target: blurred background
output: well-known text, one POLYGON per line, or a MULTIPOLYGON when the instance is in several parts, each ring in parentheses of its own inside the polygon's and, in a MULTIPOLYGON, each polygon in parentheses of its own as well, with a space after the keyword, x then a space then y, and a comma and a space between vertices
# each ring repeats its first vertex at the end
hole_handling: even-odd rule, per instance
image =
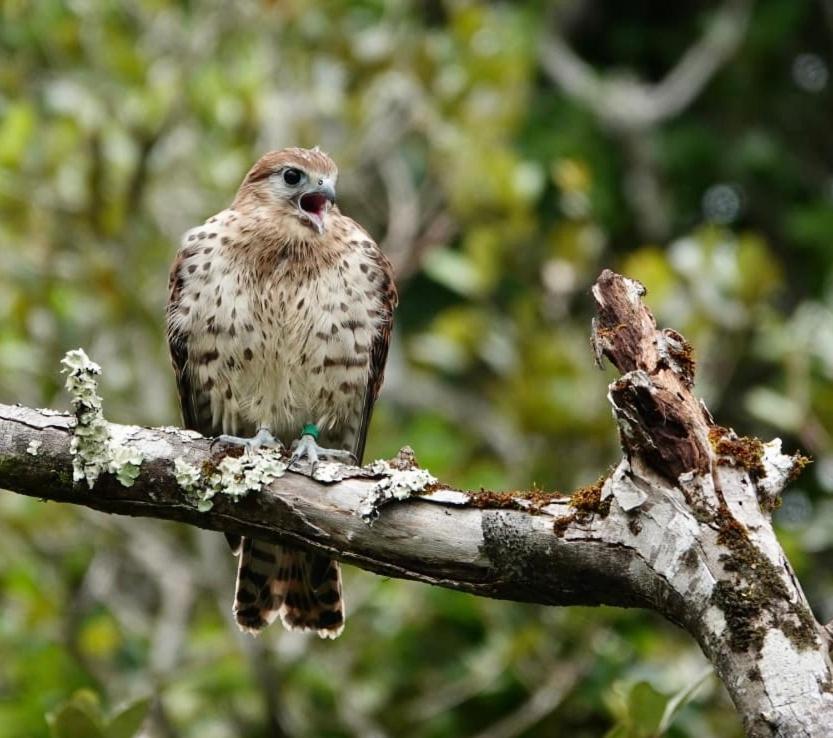
MULTIPOLYGON (((408 442, 421 462, 449 483, 466 487, 570 489, 593 481, 618 459, 617 439, 605 393, 613 372, 594 369, 589 343, 590 285, 605 266, 645 282, 657 320, 680 331, 696 346, 699 390, 720 423, 810 453, 816 461, 790 489, 777 516, 779 535, 820 620, 833 618, 833 160, 833 0, 478 2, 472 0, 226 1, 1 0, 0 5, 0 402, 67 408, 58 362, 67 349, 83 346, 102 367, 105 414, 115 422, 178 425, 179 411, 162 328, 168 269, 182 232, 228 204, 248 167, 262 152, 288 145, 320 145, 340 163, 339 203, 375 236, 395 265, 401 300, 386 382, 370 431, 367 458, 388 457, 408 442)), ((513 738, 539 736, 741 736, 739 719, 697 647, 685 634, 650 613, 599 608, 554 609, 488 600, 347 570, 348 623, 343 638, 330 643, 272 628, 257 641, 238 634, 230 619, 235 564, 221 536, 159 521, 122 518, 0 494, 0 737, 48 737, 47 714, 66 736, 127 736, 149 710, 144 735, 154 738, 368 736, 513 738)))

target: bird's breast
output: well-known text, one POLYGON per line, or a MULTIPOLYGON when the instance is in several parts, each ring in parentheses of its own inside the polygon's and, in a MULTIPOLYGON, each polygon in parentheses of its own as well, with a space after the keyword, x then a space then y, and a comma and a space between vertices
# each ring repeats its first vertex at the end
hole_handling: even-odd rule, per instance
POLYGON ((215 422, 229 433, 249 433, 264 425, 283 439, 295 438, 305 423, 317 423, 324 431, 353 423, 361 410, 368 381, 372 343, 379 328, 381 299, 374 285, 376 266, 363 250, 316 269, 284 262, 265 278, 247 269, 245 262, 219 248, 210 253, 198 249, 184 260, 181 269, 185 278, 182 303, 184 310, 173 315, 172 320, 182 322, 189 332, 189 367, 196 384, 209 394, 215 422))
POLYGON ((283 436, 294 437, 304 424, 313 422, 323 429, 330 429, 350 421, 362 404, 368 379, 371 346, 375 329, 374 314, 379 309, 375 299, 368 297, 365 274, 360 265, 345 260, 314 272, 280 268, 259 290, 255 289, 245 311, 251 314, 256 330, 252 355, 242 363, 233 381, 232 393, 257 425, 267 425, 283 436))

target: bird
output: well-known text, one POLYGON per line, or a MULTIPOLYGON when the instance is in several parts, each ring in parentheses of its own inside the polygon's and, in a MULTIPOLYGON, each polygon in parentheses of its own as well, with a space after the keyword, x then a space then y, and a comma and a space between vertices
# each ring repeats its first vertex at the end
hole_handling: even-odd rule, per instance
MULTIPOLYGON (((247 453, 270 447, 292 452, 292 460, 349 459, 361 465, 372 411, 381 387, 398 296, 390 263, 365 228, 340 212, 336 202, 337 166, 321 149, 292 148, 265 153, 247 172, 230 206, 185 233, 171 269, 166 314, 167 337, 185 426, 222 443, 245 446, 247 453)), ((239 560, 233 613, 240 629, 255 635, 279 617, 287 629, 314 631, 323 638, 336 638, 343 630, 345 617, 340 564, 324 555, 291 546, 226 534, 239 560)))

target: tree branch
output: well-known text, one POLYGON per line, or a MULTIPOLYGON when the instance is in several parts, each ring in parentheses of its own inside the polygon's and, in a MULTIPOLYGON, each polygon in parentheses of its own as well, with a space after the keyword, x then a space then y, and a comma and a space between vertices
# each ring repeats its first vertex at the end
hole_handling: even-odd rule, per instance
POLYGON ((545 72, 563 91, 583 104, 612 129, 623 131, 644 130, 655 126, 679 114, 693 102, 713 77, 732 56, 743 41, 754 0, 727 0, 724 6, 715 12, 703 34, 684 54, 660 82, 654 84, 613 74, 601 75, 574 52, 558 32, 552 31, 542 38, 540 49, 540 61, 545 72))
POLYGON ((639 78, 632 70, 601 72, 575 53, 557 27, 561 24, 559 7, 553 12, 550 27, 542 36, 539 47, 539 59, 544 73, 566 94, 588 110, 620 140, 628 165, 629 173, 623 191, 633 210, 642 236, 648 240, 664 240, 668 234, 669 215, 661 176, 653 150, 657 146, 651 135, 661 124, 677 116, 692 104, 721 69, 733 57, 745 38, 755 0, 726 0, 723 6, 713 12, 703 33, 680 57, 676 63, 659 82, 652 83, 639 78))
POLYGON ((200 512, 199 501, 180 487, 174 474, 173 459, 180 459, 199 467, 215 465, 220 454, 211 454, 208 440, 174 428, 151 429, 110 424, 111 435, 142 455, 141 472, 131 487, 124 487, 112 474, 101 475, 92 490, 72 481, 73 461, 70 446, 75 419, 70 415, 0 404, 0 484, 9 490, 43 499, 82 505, 104 512, 174 520, 201 527, 316 548, 375 573, 422 581, 487 596, 549 604, 648 604, 642 598, 615 593, 610 573, 629 564, 631 554, 600 542, 586 542, 587 552, 579 557, 588 571, 534 573, 534 582, 507 576, 519 566, 531 567, 534 559, 549 559, 553 546, 575 559, 578 547, 561 542, 553 534, 553 520, 571 512, 569 497, 553 498, 538 516, 522 509, 532 503, 505 495, 485 496, 471 505, 468 493, 445 489, 387 507, 372 526, 362 519, 365 502, 380 482, 397 477, 397 468, 365 476, 363 471, 334 464, 344 478, 332 484, 321 484, 306 473, 288 473, 261 492, 238 499, 221 494, 214 497, 212 510, 200 512), (507 537, 517 538, 525 551, 504 550, 507 537), (488 509, 493 505, 506 505, 520 509, 488 509), (35 442, 37 456, 26 452, 35 442), (591 587, 586 577, 598 580, 591 587))
POLYGON ((599 311, 592 330, 597 358, 607 357, 623 374, 611 384, 609 394, 625 457, 608 478, 566 497, 553 493, 473 493, 440 486, 404 453, 390 463, 376 463, 361 470, 332 463, 290 472, 275 456, 246 457, 250 476, 243 479, 242 460, 212 455, 207 439, 172 428, 153 429, 97 423, 95 392, 74 400, 80 419, 48 411, 0 405, 0 486, 35 497, 83 505, 106 512, 161 518, 312 548, 379 574, 422 581, 483 596, 554 605, 595 604, 648 607, 686 629, 698 642, 728 688, 750 736, 824 736, 833 722, 833 670, 829 656, 830 634, 817 623, 773 531, 769 515, 785 485, 807 460, 781 454, 779 440, 764 444, 715 425, 704 405, 693 395, 694 365, 691 348, 675 330, 659 330, 641 298, 645 290, 637 283, 606 270, 592 289, 599 311), (135 466, 134 473, 101 473, 91 486, 73 480, 74 463, 95 464, 100 449, 135 466), (94 449, 79 449, 84 430, 96 434, 94 449), (265 478, 272 482, 243 495, 246 487, 265 478))

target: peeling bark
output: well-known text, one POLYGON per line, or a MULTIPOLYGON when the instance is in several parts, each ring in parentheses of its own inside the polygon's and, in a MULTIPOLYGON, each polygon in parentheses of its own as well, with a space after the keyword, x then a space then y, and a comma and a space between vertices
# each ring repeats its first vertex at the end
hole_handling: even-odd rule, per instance
POLYGON ((770 515, 780 492, 807 460, 782 454, 778 440, 765 444, 718 426, 692 391, 695 365, 691 348, 675 330, 659 330, 642 300, 644 287, 606 270, 592 289, 600 313, 593 326, 593 344, 598 358, 607 357, 623 374, 609 386, 624 457, 609 477, 570 496, 542 493, 474 493, 446 488, 417 467, 408 455, 360 469, 335 464, 289 471, 272 462, 273 481, 257 492, 225 494, 215 486, 208 506, 193 475, 209 476, 219 468, 222 457, 211 453, 208 441, 190 432, 108 424, 110 439, 142 463, 131 486, 104 471, 92 486, 73 480, 72 440, 76 425, 74 416, 13 406, 0 406, 0 486, 18 493, 91 507, 106 512, 178 520, 192 525, 308 547, 384 575, 418 580, 483 596, 554 605, 593 604, 652 608, 688 631, 696 639, 726 685, 751 736, 829 736, 833 730, 833 668, 830 657, 831 633, 815 621, 799 584, 773 532, 770 515))

